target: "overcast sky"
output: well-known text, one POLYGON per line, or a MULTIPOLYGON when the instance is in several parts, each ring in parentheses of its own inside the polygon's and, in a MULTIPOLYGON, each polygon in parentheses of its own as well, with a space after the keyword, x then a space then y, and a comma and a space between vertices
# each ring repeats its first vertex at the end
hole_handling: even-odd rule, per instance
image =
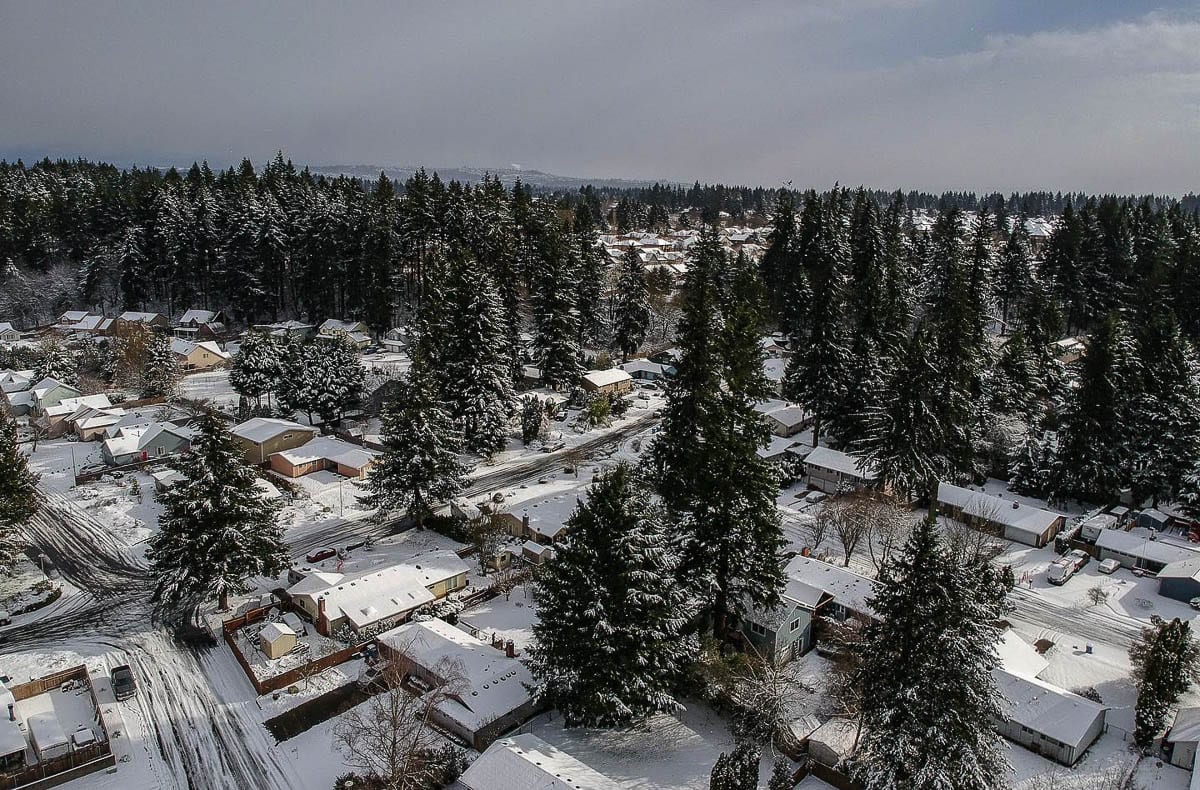
POLYGON ((68 2, 0 0, 0 157, 82 156, 126 163, 265 161, 279 147, 297 163, 521 166, 567 175, 827 186, 835 181, 889 188, 1048 189, 1180 193, 1200 189, 1200 17, 1196 2, 1168 4, 1121 0, 788 0, 749 3, 520 0, 468 2, 68 2))

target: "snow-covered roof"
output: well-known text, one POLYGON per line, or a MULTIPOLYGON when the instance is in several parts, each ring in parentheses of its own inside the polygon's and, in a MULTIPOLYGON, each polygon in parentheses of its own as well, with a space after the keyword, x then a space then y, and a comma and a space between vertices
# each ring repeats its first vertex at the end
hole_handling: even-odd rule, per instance
POLYGON ((798 405, 789 404, 763 412, 764 416, 779 422, 781 425, 791 428, 802 425, 809 419, 809 415, 804 408, 798 405))
POLYGON ((330 318, 321 323, 319 327, 319 332, 325 334, 333 332, 359 332, 361 327, 366 327, 361 321, 343 320, 330 318))
POLYGON ((1177 711, 1166 740, 1170 743, 1189 742, 1200 742, 1200 707, 1184 707, 1177 711))
POLYGON ((281 434, 293 431, 302 431, 314 434, 318 432, 316 428, 305 426, 295 422, 273 418, 256 417, 233 427, 230 431, 233 435, 254 443, 260 444, 281 434))
POLYGON ((996 496, 943 482, 938 487, 939 504, 946 505, 960 510, 972 517, 984 519, 1002 525, 1006 528, 1036 536, 1042 535, 1058 520, 1062 518, 1061 514, 1023 504, 1013 500, 1007 500, 996 496))
POLYGON ((1169 563, 1161 570, 1157 573, 1157 578, 1173 578, 1200 579, 1200 556, 1196 556, 1169 563))
POLYGON ((1037 679, 996 668, 991 672, 1002 696, 1001 707, 1006 718, 1045 736, 1072 747, 1079 747, 1098 716, 1102 718, 1107 710, 1105 706, 1037 679))
POLYGON ((869 479, 873 476, 863 460, 853 455, 827 447, 820 446, 813 449, 806 457, 804 463, 821 469, 835 472, 865 480, 869 479))
POLYGON ((12 331, 16 331, 13 325, 9 322, 0 322, 0 333, 12 331))
POLYGON ((0 391, 7 393, 19 391, 29 388, 37 371, 32 370, 18 370, 6 369, 0 372, 0 391))
POLYGON ((529 703, 532 698, 526 686, 534 683, 530 670, 518 659, 507 657, 503 651, 441 620, 434 619, 429 621, 410 623, 384 633, 378 638, 379 642, 406 656, 420 666, 433 669, 445 659, 460 666, 469 688, 455 698, 442 700, 438 704, 439 712, 474 732, 529 703))
POLYGON ((214 322, 217 317, 218 313, 213 311, 198 309, 188 309, 179 320, 179 324, 188 324, 192 323, 199 324, 206 324, 214 322))
POLYGON ((318 437, 298 447, 281 451, 276 454, 294 465, 302 465, 323 459, 356 469, 362 469, 381 454, 333 437, 318 437))
POLYGON ((57 404, 46 409, 46 415, 54 417, 71 415, 78 409, 85 407, 105 408, 111 406, 108 396, 103 393, 65 398, 57 404))
POLYGON ((85 318, 89 315, 88 311, 83 311, 73 310, 71 311, 66 311, 60 316, 59 321, 64 324, 69 323, 77 323, 85 318))
POLYGON ((275 622, 269 623, 260 630, 258 635, 260 639, 268 643, 272 643, 281 638, 289 636, 295 637, 298 633, 285 623, 275 622))
POLYGON ((118 319, 123 321, 135 323, 151 323, 162 317, 157 313, 134 311, 127 311, 119 314, 118 319))
POLYGON ((843 718, 830 718, 808 736, 810 743, 819 743, 841 757, 848 757, 853 751, 855 742, 859 735, 857 722, 853 719, 843 718))
POLYGON ((537 543, 536 541, 530 540, 526 540, 522 545, 522 549, 524 552, 528 552, 536 556, 540 556, 548 552, 554 553, 554 549, 550 545, 537 543))
POLYGON ((764 360, 764 373, 767 379, 771 381, 782 381, 785 375, 787 360, 780 358, 771 357, 764 360))
POLYGON ((621 365, 621 369, 630 374, 642 372, 646 372, 658 375, 665 375, 666 368, 664 365, 644 359, 635 359, 621 365))
POLYGON ((767 445, 756 450, 758 457, 769 460, 783 455, 791 445, 795 444, 794 438, 771 436, 767 445))
POLYGON ((36 743, 39 751, 46 751, 56 746, 66 745, 69 741, 62 725, 54 713, 49 711, 33 714, 27 718, 26 725, 32 738, 36 743))
POLYGON ((23 752, 26 748, 26 742, 19 722, 10 720, 6 713, 0 719, 0 756, 6 756, 23 752))
POLYGON ((459 782, 470 790, 587 790, 620 790, 620 785, 572 756, 547 743, 531 733, 523 733, 494 742, 460 777, 459 782))
POLYGON ((307 594, 318 593, 341 582, 345 578, 345 574, 315 570, 311 570, 301 580, 287 589, 288 595, 293 596, 307 594))
POLYGON ((528 517, 528 527, 534 532, 553 540, 563 531, 565 522, 572 514, 578 506, 582 489, 577 486, 566 490, 560 490, 551 494, 536 494, 525 499, 506 503, 505 507, 510 515, 523 520, 528 517))
POLYGON ((630 374, 624 370, 615 367, 614 369, 589 371, 582 375, 583 380, 597 388, 632 380, 630 374))
POLYGON ((1195 551, 1159 540, 1158 532, 1143 528, 1135 528, 1127 532, 1114 529, 1103 530, 1096 540, 1096 546, 1133 557, 1169 564, 1200 557, 1195 551))
POLYGON ((874 611, 867 601, 876 595, 877 582, 857 574, 847 569, 809 557, 797 556, 790 560, 785 569, 785 575, 790 579, 802 582, 810 586, 824 591, 833 597, 834 601, 849 610, 868 615, 874 616, 874 611))
POLYGON ((1028 643, 1010 629, 1006 629, 997 644, 1000 666, 1009 671, 1035 678, 1048 668, 1049 662, 1028 643))

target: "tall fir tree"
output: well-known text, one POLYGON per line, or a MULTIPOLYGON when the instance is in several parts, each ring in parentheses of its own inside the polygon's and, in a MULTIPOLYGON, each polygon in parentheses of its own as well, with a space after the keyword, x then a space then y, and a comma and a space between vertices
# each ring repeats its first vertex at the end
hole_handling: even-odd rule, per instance
POLYGON ((614 345, 625 361, 644 343, 650 320, 650 306, 645 267, 636 248, 631 247, 622 258, 614 291, 614 328, 613 337, 614 345))
POLYGON ((29 470, 27 458, 21 451, 17 438, 16 423, 5 413, 0 413, 0 573, 9 573, 18 559, 20 542, 18 530, 39 508, 37 490, 38 476, 29 470))
POLYGON ((233 359, 229 375, 230 386, 241 396, 254 399, 257 405, 261 406, 263 395, 269 397, 280 388, 283 374, 283 349, 278 341, 272 336, 257 332, 247 332, 233 359))
POLYGON ((466 470, 458 458, 462 445, 461 434, 444 407, 435 399, 430 387, 418 369, 410 374, 385 408, 383 418, 383 452, 369 478, 369 495, 366 500, 370 506, 386 511, 404 509, 420 529, 439 503, 449 501, 462 489, 466 470))
POLYGON ((661 512, 627 465, 620 465, 598 479, 568 521, 569 536, 540 578, 540 611, 545 613, 534 625, 536 644, 531 651, 531 669, 535 677, 538 697, 560 709, 568 726, 615 727, 638 723, 654 713, 680 710, 673 692, 699 648, 695 636, 681 634, 689 615, 687 593, 676 582, 677 559, 661 512))
POLYGON ((180 365, 172 347, 171 340, 161 333, 154 333, 147 346, 145 367, 141 379, 141 397, 146 398, 168 398, 176 393, 182 373, 180 365))
POLYGON ((992 723, 1002 715, 1000 694, 990 672, 998 663, 996 622, 1003 613, 1003 592, 997 572, 988 564, 964 566, 944 547, 932 518, 918 523, 900 555, 884 568, 872 605, 880 619, 867 628, 862 661, 861 741, 852 765, 852 774, 866 790, 989 790, 1006 787, 1008 770, 1001 739, 992 723))
POLYGON ((1151 625, 1143 629, 1142 636, 1130 646, 1130 657, 1134 670, 1133 674, 1138 693, 1135 709, 1135 743, 1144 748, 1149 747, 1163 731, 1170 710, 1193 683, 1200 681, 1200 647, 1192 636, 1190 624, 1177 618, 1167 621, 1156 616, 1152 618, 1151 625))
POLYGON ((276 576, 288 566, 289 560, 275 506, 263 499, 254 470, 243 462, 243 452, 224 425, 214 416, 201 417, 191 451, 175 462, 182 478, 162 496, 163 512, 159 519, 160 531, 150 539, 148 554, 156 579, 155 599, 175 606, 196 603, 208 595, 217 594, 222 609, 228 609, 230 594, 243 589, 247 576, 276 576))
POLYGON ((1001 253, 994 285, 994 292, 1000 306, 1001 318, 1001 334, 1007 334, 1010 318, 1018 312, 1017 308, 1024 300, 1030 283, 1034 278, 1032 245, 1027 225, 1028 217, 1022 212, 1015 220, 1001 253))

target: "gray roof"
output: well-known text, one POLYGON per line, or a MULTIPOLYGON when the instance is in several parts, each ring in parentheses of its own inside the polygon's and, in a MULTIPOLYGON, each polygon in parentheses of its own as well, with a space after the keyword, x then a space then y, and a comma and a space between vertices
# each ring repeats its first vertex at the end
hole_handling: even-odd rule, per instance
POLYGON ((1157 539, 1157 534, 1146 529, 1135 529, 1127 532, 1121 530, 1109 529, 1103 531, 1096 540, 1097 547, 1108 549, 1138 558, 1169 564, 1183 560, 1192 559, 1198 556, 1196 552, 1186 548, 1170 544, 1157 539))
POLYGON ((992 674, 1004 699, 1002 706, 1005 717, 1036 732, 1073 747, 1080 747, 1097 716, 1103 717, 1107 707, 1037 679, 1024 676, 996 668, 992 674))

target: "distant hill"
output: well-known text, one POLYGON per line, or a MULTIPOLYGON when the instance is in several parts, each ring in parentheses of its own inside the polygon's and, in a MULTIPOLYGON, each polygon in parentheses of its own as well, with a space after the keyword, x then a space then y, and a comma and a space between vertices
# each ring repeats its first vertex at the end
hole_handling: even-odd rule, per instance
MULTIPOLYGON (((431 174, 436 171, 443 181, 456 180, 465 183, 478 183, 486 175, 498 176, 503 183, 510 186, 517 178, 527 185, 546 190, 574 190, 589 184, 597 187, 632 188, 671 183, 666 181, 619 179, 593 179, 571 176, 560 176, 533 169, 516 168, 434 167, 425 166, 426 171, 431 174)), ((367 179, 375 179, 381 171, 391 179, 403 182, 417 172, 419 166, 386 166, 362 164, 348 165, 322 165, 310 166, 311 172, 329 175, 343 175, 367 179)))

